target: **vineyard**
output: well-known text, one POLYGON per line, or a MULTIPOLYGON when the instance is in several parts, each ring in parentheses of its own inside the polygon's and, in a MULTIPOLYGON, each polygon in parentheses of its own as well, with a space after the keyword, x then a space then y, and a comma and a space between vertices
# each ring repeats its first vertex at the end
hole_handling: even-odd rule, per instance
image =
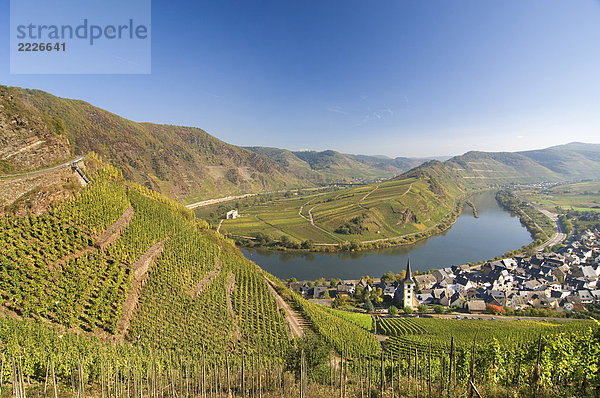
POLYGON ((372 316, 368 314, 364 313, 360 313, 348 311, 332 309, 328 309, 331 313, 349 322, 351 322, 367 330, 374 330, 374 322, 372 316))
POLYGON ((327 308, 304 299, 298 294, 289 290, 281 281, 263 271, 265 276, 272 282, 279 295, 287 301, 297 311, 302 314, 311 327, 312 331, 322 338, 332 349, 349 357, 356 358, 378 355, 381 351, 380 343, 374 335, 368 331, 371 327, 371 317, 366 314, 359 314, 327 308))
POLYGON ((183 355, 197 354, 206 346, 222 353, 234 351, 261 352, 263 356, 280 357, 289 346, 283 318, 258 268, 242 256, 232 243, 207 229, 207 225, 182 206, 136 184, 126 184, 118 171, 108 165, 93 175, 93 181, 72 200, 55 206, 49 213, 36 217, 8 217, 0 219, 0 291, 5 307, 15 314, 27 318, 46 319, 59 325, 105 336, 115 335, 119 321, 129 327, 121 331, 131 345, 177 350, 183 355), (122 216, 127 209, 133 210, 133 215, 113 241, 102 249, 96 242, 99 236, 122 216), (131 319, 124 320, 123 308, 134 279, 140 284, 139 302, 128 303, 133 311, 131 319), (149 252, 159 244, 164 245, 156 256, 149 256, 149 252), (201 292, 195 291, 201 282, 206 285, 201 292), (203 280, 212 272, 215 278, 203 280))
POLYGON ((407 350, 411 351, 416 347, 420 348, 432 346, 434 350, 449 351, 450 347, 450 337, 454 335, 454 345, 458 348, 470 348, 474 340, 484 343, 495 339, 507 347, 516 346, 525 342, 535 341, 540 335, 550 336, 562 333, 579 332, 592 326, 592 322, 587 320, 552 322, 521 320, 517 321, 500 319, 491 321, 472 319, 407 318, 383 318, 377 322, 378 333, 389 336, 388 345, 392 351, 407 350))
POLYGON ((371 315, 327 308, 305 300, 242 256, 232 242, 214 231, 182 206, 136 184, 125 182, 118 171, 107 165, 92 175, 92 181, 70 200, 54 206, 48 213, 35 217, 2 217, 0 226, 0 397, 145 397, 299 396, 374 396, 448 396, 464 394, 476 385, 484 392, 530 396, 559 394, 585 396, 599 385, 600 338, 597 325, 587 321, 553 322, 496 320, 492 321, 421 318, 385 318, 374 323, 371 315), (288 340, 285 315, 269 289, 267 278, 280 296, 306 321, 307 339, 316 338, 328 358, 324 363, 314 364, 314 354, 303 349, 305 343, 288 340), (388 336, 383 347, 371 329, 388 336))
POLYGON ((410 318, 392 318, 390 319, 383 319, 377 322, 377 332, 389 336, 398 337, 402 336, 419 335, 427 333, 426 329, 419 325, 417 320, 410 318))
POLYGON ((74 200, 63 205, 54 207, 49 213, 36 217, 0 218, 0 292, 8 307, 25 316, 38 316, 49 319, 69 327, 80 326, 88 331, 98 326, 109 330, 113 322, 118 316, 117 296, 126 292, 130 271, 116 260, 94 247, 94 238, 122 214, 129 205, 125 187, 116 182, 120 174, 115 170, 109 168, 99 172, 94 183, 80 193, 74 200))
POLYGON ((357 358, 363 356, 368 356, 377 355, 380 351, 380 345, 376 337, 372 334, 358 325, 349 322, 335 313, 317 304, 312 303, 302 298, 296 293, 290 292, 291 299, 294 304, 304 315, 308 319, 312 326, 323 338, 328 343, 338 352, 345 352, 349 356, 357 358))
POLYGON ((422 377, 431 377, 439 382, 464 383, 477 380, 478 384, 499 383, 507 387, 521 385, 535 379, 540 385, 549 388, 572 388, 580 383, 598 383, 600 343, 598 326, 588 320, 555 322, 500 320, 489 321, 428 318, 394 318, 378 320, 377 331, 390 337, 385 343, 386 355, 398 362, 398 372, 413 372, 416 378, 420 371, 422 377), (420 369, 416 362, 427 362, 426 369, 420 369))
POLYGON ((241 352, 235 357, 212 346, 204 347, 196 357, 188 357, 176 351, 167 351, 121 343, 109 344, 97 337, 67 333, 62 328, 30 320, 18 320, 0 317, 0 338, 2 350, 0 357, 0 396, 22 398, 29 396, 59 397, 70 396, 134 397, 225 396, 234 393, 240 396, 254 396, 272 391, 295 388, 295 384, 289 373, 285 373, 283 363, 257 353, 241 352))
POLYGON ((330 359, 331 365, 326 372, 307 372, 306 353, 302 351, 299 374, 282 361, 267 356, 260 351, 248 352, 244 349, 232 356, 211 345, 202 348, 198 355, 188 356, 177 350, 161 350, 142 344, 134 345, 125 343, 107 344, 97 336, 66 333, 63 328, 32 320, 20 320, 0 317, 1 364, 0 379, 0 396, 22 398, 29 396, 56 397, 60 396, 85 397, 224 397, 237 396, 270 397, 291 396, 316 397, 320 396, 361 397, 369 396, 396 397, 430 396, 434 397, 463 396, 475 390, 483 396, 593 396, 600 383, 598 372, 600 364, 600 334, 597 327, 569 330, 524 341, 509 348, 488 334, 475 344, 460 346, 458 339, 450 338, 449 350, 434 350, 430 344, 399 352, 387 350, 380 355, 350 355, 350 349, 341 352, 339 357, 330 359))

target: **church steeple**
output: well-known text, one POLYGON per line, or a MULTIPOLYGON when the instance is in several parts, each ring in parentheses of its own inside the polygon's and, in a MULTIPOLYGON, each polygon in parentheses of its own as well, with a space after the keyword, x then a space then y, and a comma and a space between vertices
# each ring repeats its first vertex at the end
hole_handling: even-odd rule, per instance
POLYGON ((406 274, 399 287, 396 292, 395 298, 395 302, 402 308, 408 307, 412 309, 418 304, 414 296, 417 285, 414 279, 413 279, 410 261, 410 259, 408 259, 406 267, 406 274))
POLYGON ((404 279, 404 283, 405 282, 413 283, 412 274, 411 268, 410 259, 408 259, 407 262, 406 274, 404 279))

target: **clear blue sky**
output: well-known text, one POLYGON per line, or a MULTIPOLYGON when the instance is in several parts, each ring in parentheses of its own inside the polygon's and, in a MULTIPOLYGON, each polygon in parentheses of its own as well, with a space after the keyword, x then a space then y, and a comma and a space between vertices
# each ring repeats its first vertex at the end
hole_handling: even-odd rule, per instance
POLYGON ((335 149, 343 152, 400 156, 452 155, 471 150, 499 151, 537 148, 574 141, 600 142, 600 0, 408 1, 396 0, 208 1, 154 0, 152 6, 152 75, 27 76, 9 74, 9 1, 0 0, 0 84, 42 89, 58 96, 81 99, 133 120, 196 126, 232 144, 273 146, 294 149, 335 149))

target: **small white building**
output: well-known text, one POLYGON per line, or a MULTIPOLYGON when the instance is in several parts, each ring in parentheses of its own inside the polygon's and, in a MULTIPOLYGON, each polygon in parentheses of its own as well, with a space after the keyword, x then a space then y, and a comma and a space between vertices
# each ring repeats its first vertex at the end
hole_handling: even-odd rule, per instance
POLYGON ((235 209, 233 210, 228 211, 226 215, 226 219, 235 219, 239 217, 239 215, 238 210, 235 209))

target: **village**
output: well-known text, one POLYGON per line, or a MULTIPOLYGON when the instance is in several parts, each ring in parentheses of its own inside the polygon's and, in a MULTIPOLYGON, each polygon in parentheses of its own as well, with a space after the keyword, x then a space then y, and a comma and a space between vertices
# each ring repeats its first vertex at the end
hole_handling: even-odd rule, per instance
POLYGON ((394 306, 393 312, 400 309, 407 313, 418 311, 424 313, 434 309, 436 313, 463 313, 478 314, 486 312, 496 314, 512 312, 532 314, 550 312, 567 314, 586 310, 586 306, 600 304, 600 230, 588 230, 556 251, 528 256, 522 255, 489 262, 476 266, 463 265, 434 270, 424 274, 412 274, 410 260, 405 273, 394 278, 386 274, 380 280, 364 277, 359 280, 347 280, 323 283, 289 281, 287 286, 304 297, 320 304, 329 306, 341 303, 353 303, 362 306, 370 312, 384 312, 394 306), (373 306, 372 299, 380 304, 379 309, 367 308, 373 306))

